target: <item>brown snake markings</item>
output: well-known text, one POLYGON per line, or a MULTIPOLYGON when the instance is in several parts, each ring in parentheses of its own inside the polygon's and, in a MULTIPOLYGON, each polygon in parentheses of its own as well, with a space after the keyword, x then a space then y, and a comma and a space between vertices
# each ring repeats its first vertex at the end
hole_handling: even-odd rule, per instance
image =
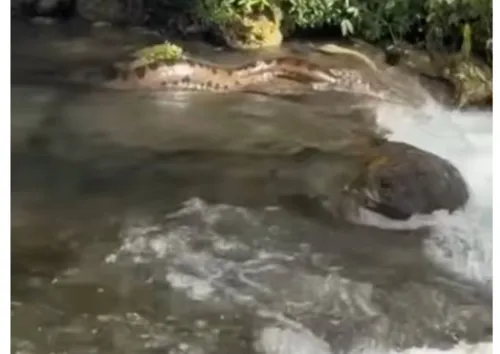
POLYGON ((313 90, 320 85, 331 89, 367 95, 378 98, 383 98, 381 92, 373 89, 358 70, 324 68, 301 58, 287 57, 273 59, 261 60, 239 66, 225 67, 204 63, 190 59, 185 59, 174 63, 163 61, 157 61, 146 64, 133 63, 118 66, 114 66, 111 78, 104 82, 104 87, 120 90, 186 90, 219 92, 242 91, 250 85, 268 82, 277 77, 283 77, 311 84, 313 90))

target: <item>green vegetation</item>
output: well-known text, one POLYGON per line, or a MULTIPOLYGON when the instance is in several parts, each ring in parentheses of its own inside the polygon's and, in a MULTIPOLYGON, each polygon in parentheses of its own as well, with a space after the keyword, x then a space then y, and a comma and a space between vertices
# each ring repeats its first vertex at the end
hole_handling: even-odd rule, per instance
POLYGON ((470 30, 471 51, 485 55, 491 54, 492 22, 492 0, 198 0, 198 14, 211 22, 219 24, 229 21, 236 16, 261 13, 276 6, 282 9, 285 15, 284 22, 291 24, 293 34, 293 29, 334 29, 344 36, 355 36, 374 43, 405 41, 416 44, 422 44, 433 49, 457 50, 462 46, 464 30, 470 30))
POLYGON ((456 0, 452 1, 436 0, 426 0, 427 44, 436 47, 450 47, 457 50, 462 42, 467 41, 466 36, 470 38, 468 50, 488 56, 491 55, 492 35, 492 0, 456 0))
POLYGON ((357 0, 280 0, 281 5, 290 18, 290 22, 297 28, 307 29, 310 28, 335 27, 341 31, 342 35, 346 36, 354 34, 361 20, 360 8, 357 4, 357 0))
POLYGON ((233 48, 247 50, 278 46, 281 44, 283 37, 281 30, 281 24, 283 17, 282 11, 275 0, 199 0, 198 9, 198 13, 199 17, 206 19, 216 28, 216 33, 220 35, 229 46, 233 48))
POLYGON ((132 55, 137 58, 146 62, 152 62, 161 60, 170 61, 174 61, 179 60, 182 56, 183 51, 182 48, 174 44, 168 42, 164 42, 166 43, 154 45, 140 49, 132 55))
POLYGON ((205 16, 211 21, 218 24, 224 24, 231 21, 236 17, 254 14, 255 13, 262 13, 268 11, 272 11, 275 1, 271 0, 199 0, 198 9, 200 15, 205 16))

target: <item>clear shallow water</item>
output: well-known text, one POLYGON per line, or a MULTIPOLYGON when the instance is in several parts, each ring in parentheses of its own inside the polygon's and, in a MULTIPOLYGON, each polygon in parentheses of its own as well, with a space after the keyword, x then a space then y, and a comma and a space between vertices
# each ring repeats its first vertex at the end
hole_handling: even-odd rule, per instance
MULTIPOLYGON (((432 232, 391 230, 337 222, 333 225, 277 207, 261 185, 246 175, 249 170, 233 169, 208 158, 200 176, 190 176, 190 165, 170 164, 147 156, 178 147, 221 148, 239 152, 270 147, 268 141, 280 142, 271 148, 282 152, 313 143, 338 150, 339 138, 367 121, 339 117, 324 118, 312 113, 315 105, 306 101, 294 102, 237 95, 220 98, 186 95, 173 95, 153 98, 95 93, 64 92, 52 86, 14 86, 12 107, 13 163, 12 221, 13 267, 12 324, 13 349, 20 353, 355 353, 491 353, 491 160, 491 113, 457 113, 430 106, 418 113, 387 106, 380 109, 377 122, 393 131, 392 139, 406 141, 450 159, 459 167, 471 186, 472 199, 464 212, 436 216, 432 232)), ((387 221, 371 220, 387 229, 387 221)))

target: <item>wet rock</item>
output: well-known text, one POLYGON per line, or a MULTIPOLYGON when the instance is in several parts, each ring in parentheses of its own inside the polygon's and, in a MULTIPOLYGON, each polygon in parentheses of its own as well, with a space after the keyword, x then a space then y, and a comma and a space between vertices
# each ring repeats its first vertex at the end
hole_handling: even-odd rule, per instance
MULTIPOLYGON (((443 210, 452 212, 464 206, 470 197, 468 187, 460 172, 448 161, 438 156, 405 143, 387 141, 380 139, 359 150, 335 154, 313 151, 300 158, 296 165, 291 165, 287 173, 282 168, 276 176, 279 180, 280 195, 305 195, 306 199, 295 200, 291 204, 298 205, 298 209, 302 210, 306 208, 312 210, 315 203, 320 205, 325 214, 325 219, 332 217, 358 222, 363 208, 393 220, 402 221, 410 219, 413 215, 429 215, 436 211, 443 210), (298 176, 298 183, 287 185, 288 181, 293 181, 293 175, 298 176), (307 198, 313 201, 309 204, 305 202, 307 198)), ((313 213, 321 214, 318 210, 313 213)))
POLYGON ((441 81, 446 81, 452 88, 452 104, 460 108, 470 106, 480 106, 491 105, 492 99, 492 71, 489 65, 477 58, 473 57, 465 56, 461 53, 432 53, 428 51, 416 48, 403 44, 389 46, 386 50, 386 62, 391 65, 396 65, 426 78, 431 78, 441 81))
POLYGON ((283 17, 281 11, 277 8, 270 8, 265 11, 248 15, 241 15, 237 16, 231 21, 220 26, 219 27, 221 35, 224 40, 229 47, 236 49, 250 50, 269 47, 277 47, 281 45, 283 38, 280 28, 280 25, 283 17))
POLYGON ((446 210, 452 212, 464 206, 470 197, 467 185, 460 172, 448 161, 438 156, 404 143, 396 142, 385 142, 380 145, 360 175, 346 190, 347 194, 355 199, 357 204, 392 219, 405 220, 416 214, 430 214, 438 210, 446 210))
POLYGON ((396 43, 398 44, 393 44, 385 48, 385 59, 386 63, 392 66, 396 66, 396 65, 427 76, 436 77, 440 76, 441 72, 441 68, 436 63, 431 55, 428 51, 411 46, 405 43, 396 43))
POLYGON ((492 70, 486 63, 474 58, 465 59, 460 56, 456 56, 451 58, 443 71, 443 76, 451 82, 455 89, 455 104, 460 108, 468 106, 483 106, 492 104, 493 87, 492 80, 492 70))

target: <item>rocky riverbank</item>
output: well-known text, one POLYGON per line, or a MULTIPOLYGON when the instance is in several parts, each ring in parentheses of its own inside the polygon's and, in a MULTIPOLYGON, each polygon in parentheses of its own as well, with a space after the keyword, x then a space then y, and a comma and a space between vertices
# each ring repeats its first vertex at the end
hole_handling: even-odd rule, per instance
MULTIPOLYGON (((19 0, 11 3, 13 17, 29 20, 39 24, 78 18, 91 23, 95 26, 129 26, 155 32, 159 40, 153 40, 150 44, 161 43, 166 38, 175 40, 200 39, 239 50, 257 50, 273 51, 283 45, 283 38, 288 42, 302 33, 301 27, 306 28, 319 19, 300 20, 293 11, 283 12, 283 4, 279 6, 264 1, 248 4, 248 9, 244 7, 246 3, 205 2, 196 0, 191 1, 191 7, 174 1, 112 0, 78 1, 64 0, 19 0)), ((471 106, 490 106, 492 102, 492 70, 487 62, 490 58, 490 53, 478 49, 478 34, 487 30, 487 23, 480 31, 475 21, 471 27, 466 21, 461 39, 461 49, 441 51, 429 50, 429 42, 412 44, 404 39, 388 41, 381 37, 378 43, 370 44, 360 38, 367 37, 360 33, 352 33, 355 21, 350 22, 345 18, 340 24, 342 41, 345 47, 358 51, 370 58, 382 58, 377 64, 381 70, 393 66, 400 70, 416 74, 420 81, 431 88, 441 87, 437 91, 450 93, 441 97, 441 101, 459 108, 471 106), (345 38, 359 37, 346 43, 345 38)), ((343 9, 355 17, 367 16, 367 9, 360 15, 361 5, 355 2, 343 9)), ((488 3, 473 5, 485 10, 476 16, 487 16, 488 3)), ((345 54, 334 50, 332 55, 345 54)), ((434 27, 426 28, 430 35, 434 27)), ((295 8, 295 12, 305 10, 295 8)))

